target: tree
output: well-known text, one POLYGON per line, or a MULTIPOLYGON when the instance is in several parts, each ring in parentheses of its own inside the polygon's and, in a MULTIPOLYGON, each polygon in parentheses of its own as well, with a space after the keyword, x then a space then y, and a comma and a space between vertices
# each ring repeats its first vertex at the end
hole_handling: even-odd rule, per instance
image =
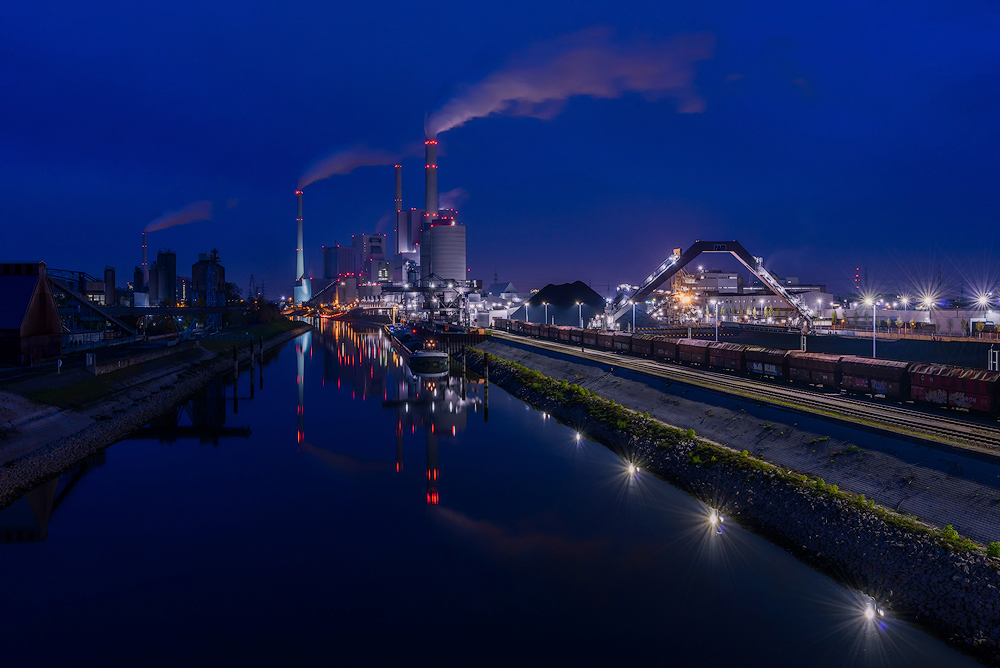
POLYGON ((946 319, 946 330, 950 333, 953 327, 953 322, 951 318, 946 319))
POLYGON ((234 283, 226 282, 224 285, 225 299, 227 304, 233 304, 239 302, 241 299, 241 288, 234 283))
POLYGON ((899 329, 900 329, 904 326, 904 322, 901 316, 898 316, 895 322, 895 326, 899 329))
POLYGON ((979 321, 974 324, 976 325, 975 326, 976 332, 981 334, 984 330, 985 328, 985 324, 983 321, 979 321))
POLYGON ((968 324, 968 323, 964 318, 962 319, 961 320, 961 331, 963 335, 967 335, 969 331, 968 324))

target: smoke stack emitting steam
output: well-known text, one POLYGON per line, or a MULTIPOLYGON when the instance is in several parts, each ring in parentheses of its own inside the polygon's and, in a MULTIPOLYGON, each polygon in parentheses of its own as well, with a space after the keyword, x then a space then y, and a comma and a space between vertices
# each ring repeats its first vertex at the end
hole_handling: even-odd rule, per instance
POLYGON ((551 118, 558 114, 566 100, 575 96, 602 98, 617 98, 630 91, 653 97, 671 96, 677 99, 679 113, 703 112, 704 102, 693 89, 694 63, 711 57, 715 38, 707 33, 677 37, 662 43, 648 42, 640 45, 611 43, 609 30, 591 29, 533 47, 517 55, 505 66, 451 99, 428 117, 425 125, 426 137, 433 138, 472 119, 496 113, 551 118))

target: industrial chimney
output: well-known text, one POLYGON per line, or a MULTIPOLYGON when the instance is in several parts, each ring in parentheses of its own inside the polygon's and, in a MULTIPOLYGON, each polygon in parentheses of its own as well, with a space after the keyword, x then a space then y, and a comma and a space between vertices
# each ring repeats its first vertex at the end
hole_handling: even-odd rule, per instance
POLYGON ((400 214, 402 210, 402 194, 401 171, 401 164, 395 164, 395 227, 396 231, 395 248, 395 254, 401 253, 400 246, 400 214))
POLYGON ((304 277, 304 252, 303 229, 303 209, 302 202, 303 190, 296 190, 295 192, 297 199, 297 236, 296 259, 296 268, 295 281, 301 281, 304 277))
POLYGON ((436 217, 438 210, 437 169, 436 159, 437 153, 437 140, 434 138, 428 138, 425 143, 425 216, 428 220, 432 220, 436 217))
POLYGON ((139 286, 139 288, 135 288, 136 291, 140 291, 146 287, 149 283, 148 257, 147 250, 146 232, 142 232, 142 264, 143 286, 139 286))

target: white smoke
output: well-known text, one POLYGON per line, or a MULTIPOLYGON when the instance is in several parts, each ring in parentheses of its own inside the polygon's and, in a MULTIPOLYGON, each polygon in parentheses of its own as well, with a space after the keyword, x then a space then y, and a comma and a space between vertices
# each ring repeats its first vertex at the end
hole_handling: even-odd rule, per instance
POLYGON ((447 209, 458 210, 461 205, 468 199, 469 193, 464 189, 459 187, 439 194, 439 209, 447 209))
POLYGON ((156 231, 179 225, 183 225, 202 220, 212 220, 212 203, 206 200, 192 203, 177 211, 165 213, 148 224, 144 231, 149 232, 156 231))
POLYGON ((315 181, 327 178, 333 175, 342 175, 347 174, 360 167, 371 166, 380 166, 394 164, 411 155, 415 154, 416 150, 412 146, 397 152, 392 152, 381 149, 374 149, 361 144, 338 150, 325 157, 314 162, 299 179, 298 188, 303 189, 315 181))
POLYGON ((480 82, 469 86, 430 115, 425 122, 426 135, 430 137, 459 126, 472 119, 498 113, 547 119, 558 115, 567 99, 576 96, 616 98, 629 91, 642 93, 651 98, 669 96, 677 99, 677 110, 683 114, 704 111, 705 102, 693 89, 694 63, 712 57, 714 37, 708 33, 680 36, 661 43, 653 42, 622 44, 612 42, 610 32, 602 29, 592 29, 533 47, 511 59, 509 63, 480 82))

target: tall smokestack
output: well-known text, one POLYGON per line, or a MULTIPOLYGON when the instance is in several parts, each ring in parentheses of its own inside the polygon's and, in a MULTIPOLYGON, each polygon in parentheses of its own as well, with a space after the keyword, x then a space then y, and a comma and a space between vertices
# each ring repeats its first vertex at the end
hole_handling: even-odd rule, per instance
POLYGON ((304 252, 303 229, 303 213, 302 202, 303 190, 296 190, 295 193, 297 197, 297 237, 296 260, 296 273, 295 280, 298 281, 304 278, 304 252))
POLYGON ((133 288, 137 290, 143 288, 149 284, 148 255, 147 248, 146 232, 142 232, 142 272, 144 285, 139 288, 133 288))
POLYGON ((402 193, 401 170, 401 164, 395 164, 395 226, 396 230, 395 249, 396 254, 400 253, 400 214, 402 210, 402 193))
POLYGON ((437 140, 434 138, 428 138, 425 142, 425 216, 431 219, 437 216, 438 208, 437 171, 437 140))

